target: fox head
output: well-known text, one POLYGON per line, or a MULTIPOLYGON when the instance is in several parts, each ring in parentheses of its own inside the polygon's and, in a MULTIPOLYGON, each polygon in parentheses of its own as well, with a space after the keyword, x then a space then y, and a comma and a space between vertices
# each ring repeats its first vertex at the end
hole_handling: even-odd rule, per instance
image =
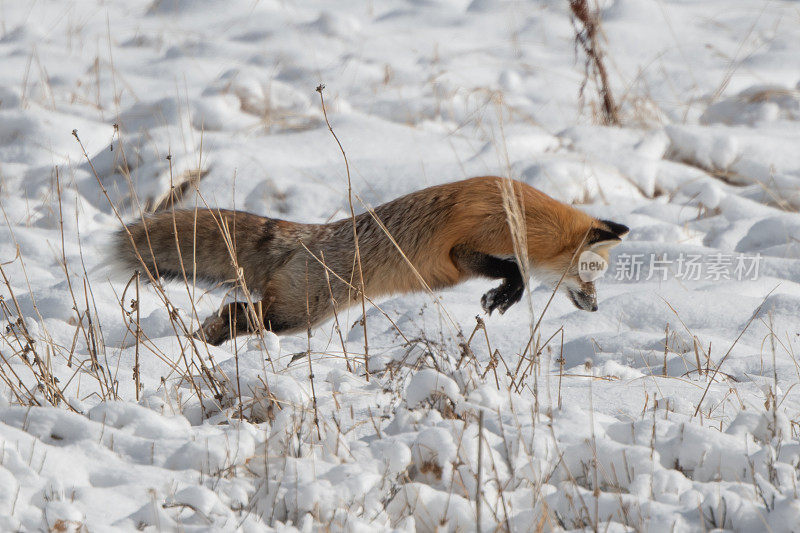
POLYGON ((629 227, 607 220, 597 219, 582 211, 559 201, 521 181, 497 177, 484 177, 470 179, 460 189, 457 200, 459 206, 463 206, 458 221, 450 226, 455 241, 465 234, 473 235, 470 245, 482 252, 527 263, 529 275, 538 281, 565 293, 578 309, 595 312, 598 307, 594 281, 603 271, 588 276, 581 270, 581 255, 585 254, 601 265, 607 265, 610 249, 621 242, 623 236, 629 232, 629 227))
POLYGON ((623 236, 630 232, 627 226, 606 220, 591 219, 588 229, 564 235, 565 238, 559 252, 537 264, 535 260, 532 265, 534 276, 552 288, 558 287, 559 291, 564 292, 578 309, 594 312, 598 309, 597 298, 594 280, 602 274, 608 264, 610 249, 620 243, 623 236))

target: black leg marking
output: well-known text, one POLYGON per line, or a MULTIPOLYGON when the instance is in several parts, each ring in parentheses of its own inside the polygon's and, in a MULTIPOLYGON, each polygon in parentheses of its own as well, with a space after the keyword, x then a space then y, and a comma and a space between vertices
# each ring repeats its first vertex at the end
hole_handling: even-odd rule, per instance
POLYGON ((471 250, 462 246, 456 246, 451 252, 451 256, 455 264, 462 270, 478 275, 495 279, 504 279, 503 284, 487 292, 481 299, 483 310, 490 314, 496 309, 502 314, 521 299, 524 292, 525 284, 519 267, 515 260, 504 259, 471 250))

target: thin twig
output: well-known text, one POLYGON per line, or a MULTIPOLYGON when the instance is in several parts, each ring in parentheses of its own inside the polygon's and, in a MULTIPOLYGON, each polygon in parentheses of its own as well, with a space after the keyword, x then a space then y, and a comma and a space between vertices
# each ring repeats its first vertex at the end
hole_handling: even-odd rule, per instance
MULTIPOLYGON (((604 63, 603 52, 600 42, 601 31, 599 10, 590 10, 587 0, 569 0, 569 5, 574 18, 581 22, 583 29, 579 31, 576 24, 575 44, 581 46, 586 56, 585 75, 588 79, 590 64, 598 87, 598 91, 602 101, 603 117, 605 124, 620 125, 618 109, 611 91, 606 68, 604 63)), ((581 87, 581 94, 586 83, 585 79, 581 87)))
POLYGON ((348 201, 353 228, 353 232, 355 248, 355 261, 357 265, 359 277, 360 295, 360 299, 362 311, 362 323, 364 334, 364 360, 366 380, 370 380, 369 363, 368 338, 365 297, 365 288, 361 258, 356 219, 353 206, 351 177, 348 160, 342 145, 335 133, 328 119, 323 95, 324 85, 320 84, 316 89, 320 96, 322 110, 327 127, 334 138, 342 154, 345 164, 347 178, 348 192, 348 201))
POLYGON ((476 492, 476 527, 477 533, 482 533, 481 520, 482 516, 481 507, 483 489, 482 486, 482 463, 483 439, 482 437, 484 421, 484 411, 481 409, 479 413, 478 428, 478 458, 476 492))
POLYGON ((721 367, 736 345, 741 337, 742 337, 758 314, 769 296, 775 291, 777 287, 771 290, 764 298, 759 306, 753 313, 751 317, 748 321, 731 346, 716 366, 714 373, 708 381, 708 383, 702 395, 694 413, 693 417, 697 416, 699 412, 703 402, 721 367))

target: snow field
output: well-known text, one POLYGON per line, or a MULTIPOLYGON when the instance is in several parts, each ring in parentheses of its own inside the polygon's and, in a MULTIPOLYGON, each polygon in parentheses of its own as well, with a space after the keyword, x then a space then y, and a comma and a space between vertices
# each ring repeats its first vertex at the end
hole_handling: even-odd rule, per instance
POLYGON ((607 65, 623 125, 599 126, 596 86, 586 83, 567 3, 448 0, 359 2, 156 0, 148 2, 44 1, 0 4, 0 483, 0 529, 31 531, 476 531, 564 531, 797 531, 800 452, 797 350, 800 307, 800 201, 798 16, 793 2, 771 2, 611 0, 600 2, 607 65), (124 221, 169 201, 173 186, 182 193, 176 205, 232 207, 295 221, 324 222, 349 215, 344 162, 324 122, 316 87, 322 82, 330 121, 348 156, 357 211, 419 188, 476 175, 509 174, 595 216, 629 225, 632 231, 612 254, 612 267, 598 285, 600 311, 586 314, 541 286, 502 316, 481 314, 479 299, 493 284, 479 279, 439 293, 396 296, 368 305, 366 317, 370 375, 365 375, 365 338, 358 306, 306 336, 248 336, 215 348, 191 342, 185 335, 231 296, 224 289, 173 282, 154 288, 110 269, 109 236, 124 221), (759 259, 757 273, 734 275, 739 257, 759 259), (695 277, 686 261, 696 255, 703 270, 695 277))

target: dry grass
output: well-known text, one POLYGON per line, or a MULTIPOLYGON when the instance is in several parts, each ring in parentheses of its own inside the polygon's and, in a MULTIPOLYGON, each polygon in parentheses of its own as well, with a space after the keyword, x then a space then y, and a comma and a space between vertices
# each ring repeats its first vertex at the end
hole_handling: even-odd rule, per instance
POLYGON ((363 272, 357 225, 353 204, 353 197, 352 184, 349 165, 345 151, 341 143, 335 133, 328 119, 323 93, 325 86, 321 83, 316 89, 320 96, 320 102, 327 127, 337 144, 342 155, 346 169, 348 204, 350 211, 350 215, 352 222, 355 250, 354 262, 357 267, 359 293, 362 312, 362 323, 364 335, 364 364, 367 381, 369 381, 369 358, 367 321, 365 299, 365 294, 366 288, 364 282, 363 272))
POLYGON ((181 203, 187 193, 197 188, 200 181, 208 174, 208 170, 198 169, 186 170, 175 179, 173 184, 168 191, 157 198, 148 198, 144 203, 143 208, 146 213, 155 213, 163 210, 172 209, 177 205, 181 203))
POLYGON ((569 0, 569 4, 573 17, 573 24, 575 28, 575 46, 582 49, 586 57, 584 67, 585 76, 580 91, 580 97, 582 97, 586 85, 590 78, 594 80, 601 100, 602 116, 602 123, 610 125, 620 125, 620 119, 617 105, 612 92, 604 59, 604 52, 601 46, 602 28, 599 10, 590 8, 588 0, 569 0))

